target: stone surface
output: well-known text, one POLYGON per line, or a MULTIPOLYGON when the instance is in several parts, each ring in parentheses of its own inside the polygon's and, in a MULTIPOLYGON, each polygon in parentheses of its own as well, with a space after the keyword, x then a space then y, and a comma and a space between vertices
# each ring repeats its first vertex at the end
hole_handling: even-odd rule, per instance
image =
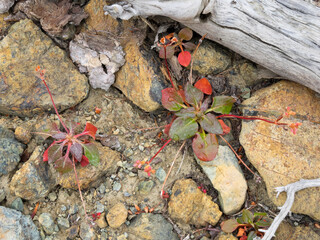
POLYGON ((220 232, 217 237, 214 238, 214 240, 235 240, 239 239, 235 237, 231 234, 233 233, 227 233, 229 234, 222 232, 220 232))
MULTIPOLYGON (((102 144, 96 143, 97 148, 98 146, 100 158, 100 162, 97 167, 90 164, 85 167, 77 166, 77 173, 81 188, 81 189, 85 189, 94 184, 98 184, 102 176, 106 175, 110 175, 116 171, 117 167, 116 163, 121 160, 120 154, 117 152, 106 147, 100 146, 102 144)), ((58 182, 61 186, 65 188, 79 189, 75 180, 74 171, 72 171, 62 175, 58 177, 58 182)))
POLYGON ((127 209, 123 203, 118 203, 112 207, 109 211, 107 215, 107 219, 108 223, 111 228, 118 228, 125 222, 128 215, 128 213, 127 209))
POLYGON ((168 204, 168 211, 171 218, 175 220, 183 222, 187 224, 193 224, 197 226, 197 227, 204 226, 208 223, 212 225, 216 225, 220 218, 222 214, 219 210, 218 205, 211 200, 211 197, 202 192, 197 186, 195 182, 191 179, 182 179, 177 181, 174 185, 172 190, 172 194, 170 200, 168 204))
POLYGON ((97 238, 94 232, 94 229, 90 227, 90 226, 86 221, 82 221, 81 225, 80 226, 80 236, 82 240, 96 240, 97 238))
POLYGON ((2 0, 0 3, 0 14, 7 12, 10 8, 14 4, 15 0, 2 0))
MULTIPOLYGON (((283 122, 301 122, 302 124, 295 135, 278 126, 260 121, 244 121, 242 125, 242 129, 240 137, 240 142, 244 148, 247 156, 249 160, 259 172, 265 181, 269 197, 278 206, 282 206, 286 198, 286 194, 282 192, 277 199, 274 187, 284 186, 302 179, 312 179, 320 177, 320 158, 318 153, 320 152, 320 141, 319 137, 320 133, 319 123, 320 115, 320 99, 319 95, 307 88, 295 83, 286 81, 281 81, 267 88, 259 90, 249 99, 243 102, 243 111, 244 115, 260 115, 275 119, 284 112, 287 106, 291 106, 291 110, 298 113, 289 119, 287 117, 283 122)), ((295 213, 299 213, 308 215, 316 220, 320 220, 320 210, 319 206, 320 192, 320 188, 310 188, 299 191, 295 195, 295 200, 291 211, 295 213)))
POLYGON ((5 18, 10 14, 6 13, 3 13, 5 14, 0 14, 0 38, 2 34, 4 34, 10 25, 11 24, 3 19, 5 18))
POLYGON ((51 234, 55 232, 55 224, 53 219, 50 213, 42 213, 39 217, 39 222, 45 232, 50 235, 51 234))
POLYGON ((11 208, 21 212, 23 211, 24 206, 21 198, 16 198, 10 205, 11 208))
POLYGON ((32 137, 31 133, 30 128, 29 128, 26 126, 18 126, 15 130, 15 138, 19 141, 25 144, 29 143, 32 137))
POLYGON ((149 194, 152 189, 153 188, 155 184, 154 181, 150 180, 146 180, 148 181, 143 181, 139 182, 138 187, 137 185, 137 190, 140 194, 145 195, 149 194))
POLYGON ((242 171, 239 165, 236 157, 232 151, 228 146, 219 146, 218 154, 214 160, 209 162, 200 161, 197 159, 198 164, 199 164, 212 183, 213 187, 219 192, 219 198, 220 206, 223 212, 227 215, 234 214, 240 210, 246 198, 247 184, 242 171))
POLYGON ((50 169, 50 165, 46 162, 43 162, 42 155, 42 151, 40 147, 36 147, 33 153, 27 162, 23 164, 21 168, 14 174, 10 183, 10 189, 15 195, 27 200, 38 200, 48 195, 52 188, 56 186, 56 181, 55 177, 50 169))
POLYGON ((11 26, 8 34, 0 43, 0 103, 0 113, 22 116, 31 116, 37 113, 45 111, 49 109, 53 109, 49 95, 43 83, 35 74, 35 69, 38 65, 47 70, 45 76, 50 90, 54 96, 55 103, 59 111, 69 108, 76 105, 86 97, 89 89, 86 77, 78 72, 76 68, 65 52, 55 45, 50 38, 43 33, 31 20, 22 20, 11 26))
POLYGON ((57 219, 57 223, 60 229, 68 229, 70 226, 69 220, 66 218, 62 217, 58 217, 57 219))
POLYGON ((100 216, 95 222, 99 228, 104 228, 108 226, 108 224, 106 220, 106 214, 104 211, 100 216))
POLYGON ((132 221, 129 227, 128 233, 128 240, 177 240, 179 239, 177 235, 173 230, 172 226, 163 216, 159 214, 141 213, 132 221))
POLYGON ((24 149, 23 148, 23 144, 19 143, 14 137, 14 133, 11 130, 7 129, 0 125, 0 176, 5 175, 11 172, 16 167, 20 160, 20 156, 22 155, 24 149))
POLYGON ((316 233, 309 227, 305 226, 300 226, 294 227, 289 224, 285 222, 282 222, 277 230, 275 234, 275 240, 286 240, 290 239, 309 240, 320 240, 320 236, 316 233))
POLYGON ((75 239, 78 235, 79 231, 79 227, 78 225, 74 225, 72 226, 66 231, 68 235, 68 238, 73 239, 75 239))
POLYGON ((30 216, 26 216, 21 213, 21 212, 11 209, 0 206, 0 238, 2 239, 19 240, 24 239, 41 240, 40 235, 37 229, 30 216))

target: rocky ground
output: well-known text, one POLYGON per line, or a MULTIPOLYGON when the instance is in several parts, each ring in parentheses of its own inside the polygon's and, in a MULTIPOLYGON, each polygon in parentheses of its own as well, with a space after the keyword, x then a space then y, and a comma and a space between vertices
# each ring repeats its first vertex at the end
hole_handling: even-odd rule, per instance
MULTIPOLYGON (((296 83, 278 79, 276 75, 215 43, 205 40, 194 59, 194 77, 208 77, 215 95, 231 95, 238 99, 231 113, 275 118, 284 112, 287 106, 298 113, 287 121, 302 123, 295 136, 288 129, 258 121, 243 121, 230 119, 231 133, 225 137, 247 164, 261 179, 256 178, 242 165, 224 142, 220 142, 219 153, 213 163, 196 162, 189 141, 178 157, 164 188, 171 196, 167 199, 161 199, 160 194, 166 175, 181 144, 177 142, 171 143, 157 156, 152 165, 156 172, 149 177, 143 170, 132 167, 136 160, 149 160, 165 142, 166 137, 163 133, 163 126, 170 122, 172 116, 160 104, 161 90, 169 85, 166 70, 155 49, 150 49, 156 35, 152 29, 166 23, 174 30, 183 28, 167 19, 157 18, 146 20, 140 18, 128 21, 117 21, 103 14, 103 7, 106 3, 102 0, 78 1, 73 5, 45 1, 36 8, 32 0, 18 2, 9 10, 14 1, 6 1, 0 9, 0 80, 0 236, 4 239, 152 239, 156 240, 173 239, 239 239, 234 235, 221 232, 220 223, 224 220, 239 216, 244 208, 266 212, 273 218, 278 213, 277 206, 282 206, 286 198, 285 193, 276 198, 275 188, 302 179, 319 178, 320 160, 319 120, 320 116, 320 95, 296 83), (42 82, 35 74, 35 68, 39 65, 46 69, 46 79, 63 119, 79 122, 82 130, 89 121, 98 128, 96 144, 100 154, 99 167, 89 166, 77 168, 87 212, 95 219, 95 225, 91 226, 84 220, 84 212, 73 172, 61 175, 53 167, 42 161, 42 154, 53 140, 44 140, 37 134, 59 120, 53 111, 50 99, 42 82), (34 218, 29 217, 37 209, 34 218)), ((319 208, 320 188, 298 191, 292 210, 293 214, 281 224, 275 239, 320 239, 320 212, 319 208)), ((175 81, 183 85, 190 69, 181 69, 174 58, 168 61, 175 81)))

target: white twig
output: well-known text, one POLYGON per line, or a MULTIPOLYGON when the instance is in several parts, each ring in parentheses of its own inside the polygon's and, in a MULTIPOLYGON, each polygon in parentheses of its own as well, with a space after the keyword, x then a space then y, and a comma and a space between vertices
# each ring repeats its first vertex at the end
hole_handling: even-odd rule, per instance
POLYGON ((320 178, 316 179, 309 180, 301 179, 300 181, 286 185, 286 186, 274 188, 277 192, 277 196, 275 197, 278 197, 280 193, 284 191, 287 193, 287 197, 286 201, 282 207, 280 212, 274 220, 262 239, 263 240, 270 240, 274 235, 276 231, 280 224, 287 215, 289 212, 294 202, 294 198, 295 192, 299 191, 306 188, 315 187, 320 187, 320 178))

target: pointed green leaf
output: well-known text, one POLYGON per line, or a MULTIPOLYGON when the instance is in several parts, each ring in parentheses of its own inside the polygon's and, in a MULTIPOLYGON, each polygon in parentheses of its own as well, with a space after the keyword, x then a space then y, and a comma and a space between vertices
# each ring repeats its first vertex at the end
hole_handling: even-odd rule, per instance
POLYGON ((220 123, 216 117, 216 116, 210 113, 204 115, 200 121, 199 122, 201 127, 206 131, 210 133, 217 134, 222 134, 223 132, 223 131, 222 127, 220 123))
POLYGON ((187 41, 191 39, 193 35, 193 31, 191 29, 187 28, 184 28, 180 30, 178 34, 179 39, 181 40, 185 40, 187 41))
POLYGON ((163 107, 170 111, 178 111, 182 108, 183 102, 183 91, 181 90, 177 90, 173 88, 166 88, 161 91, 162 95, 162 99, 161 100, 163 107))
POLYGON ((253 216, 253 221, 255 222, 260 219, 260 218, 268 216, 267 215, 267 213, 263 212, 255 212, 253 216))
POLYGON ((220 226, 221 226, 221 230, 226 233, 231 233, 236 230, 239 225, 240 224, 238 224, 236 219, 229 219, 227 220, 222 222, 220 226))
POLYGON ((204 134, 204 136, 202 136, 198 133, 196 133, 196 135, 193 140, 192 143, 192 147, 195 154, 198 158, 199 160, 204 161, 213 161, 216 156, 218 152, 218 147, 219 147, 217 138, 215 134, 204 134))
POLYGON ((243 210, 242 214, 242 218, 245 224, 246 223, 252 224, 253 222, 253 216, 252 212, 246 209, 244 210, 243 210))
POLYGON ((234 102, 236 101, 233 97, 229 96, 217 96, 213 98, 213 103, 211 109, 213 109, 214 112, 224 114, 229 114, 230 112, 234 102))
POLYGON ((189 138, 195 135, 198 130, 198 124, 194 119, 190 118, 186 118, 178 117, 172 124, 172 125, 169 132, 170 139, 171 138, 176 141, 180 140, 184 140, 189 138))
POLYGON ((196 88, 189 83, 187 83, 185 87, 184 94, 185 92, 185 98, 188 103, 193 105, 195 106, 199 104, 202 100, 204 96, 203 92, 200 90, 196 88))
POLYGON ((257 237, 256 233, 254 231, 250 231, 252 232, 249 232, 247 240, 252 240, 256 237, 257 237))
POLYGON ((98 165, 100 161, 99 157, 99 153, 98 149, 95 145, 94 143, 85 143, 87 144, 82 144, 82 146, 84 150, 84 154, 88 159, 91 165, 92 164, 94 166, 98 166, 98 165))
POLYGON ((195 116, 195 109, 194 107, 190 107, 188 108, 182 109, 178 112, 177 112, 174 114, 179 117, 183 117, 187 118, 185 117, 195 118, 196 114, 195 116))
POLYGON ((269 227, 271 225, 272 221, 273 220, 267 217, 263 217, 260 221, 253 223, 258 227, 269 227))

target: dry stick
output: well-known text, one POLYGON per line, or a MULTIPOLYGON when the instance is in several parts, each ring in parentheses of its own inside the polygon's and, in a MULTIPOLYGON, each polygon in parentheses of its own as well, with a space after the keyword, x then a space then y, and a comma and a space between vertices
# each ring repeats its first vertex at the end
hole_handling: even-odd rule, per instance
POLYGON ((204 39, 207 34, 206 34, 204 35, 203 35, 201 39, 200 39, 198 44, 192 55, 190 67, 189 81, 192 86, 193 83, 192 71, 193 65, 193 60, 196 53, 200 45, 204 39))
POLYGON ((295 192, 299 191, 306 188, 315 187, 320 187, 320 178, 316 179, 313 179, 309 180, 301 179, 300 181, 289 184, 285 186, 275 188, 275 189, 277 193, 277 198, 281 192, 285 191, 287 194, 287 198, 283 206, 280 208, 281 210, 277 217, 274 219, 271 225, 267 231, 266 231, 264 236, 261 240, 270 240, 274 235, 276 231, 280 224, 290 211, 291 208, 294 202, 294 198, 295 192))
POLYGON ((244 162, 241 158, 232 147, 225 138, 224 138, 220 135, 219 135, 222 139, 225 143, 226 142, 229 147, 234 153, 236 156, 247 169, 254 175, 260 179, 260 177, 249 168, 244 162))
POLYGON ((163 190, 167 180, 172 170, 174 164, 179 154, 186 142, 186 139, 181 146, 176 154, 174 159, 169 170, 167 175, 166 176, 166 177, 162 186, 161 192, 160 195, 162 199, 163 197, 162 198, 163 192, 163 190))

